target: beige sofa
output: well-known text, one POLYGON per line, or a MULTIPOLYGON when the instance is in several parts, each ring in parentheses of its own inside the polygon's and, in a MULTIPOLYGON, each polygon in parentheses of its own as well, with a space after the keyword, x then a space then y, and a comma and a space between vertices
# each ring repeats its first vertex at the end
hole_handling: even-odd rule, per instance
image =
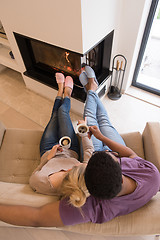
MULTIPOLYGON (((34 193, 28 184, 29 177, 38 164, 39 162, 39 142, 42 134, 42 130, 6 128, 4 124, 0 123, 0 196, 0 203, 15 204, 24 204, 32 206, 39 206, 56 200, 55 197, 34 193)), ((160 193, 158 192, 152 199, 150 202, 140 209, 127 215, 118 217, 104 224, 95 224, 91 223, 69 226, 61 228, 62 230, 86 234, 95 234, 103 236, 107 236, 146 235, 153 235, 160 234, 160 193)), ((156 122, 147 123, 143 133, 136 132, 124 134, 122 136, 127 145, 133 149, 138 155, 154 163, 160 171, 160 123, 156 122)), ((0 222, 0 226, 11 226, 11 225, 0 222)))

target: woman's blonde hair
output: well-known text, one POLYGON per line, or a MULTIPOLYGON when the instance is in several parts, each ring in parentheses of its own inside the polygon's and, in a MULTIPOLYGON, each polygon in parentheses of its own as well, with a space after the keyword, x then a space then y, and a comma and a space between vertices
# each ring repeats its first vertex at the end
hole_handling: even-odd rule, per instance
POLYGON ((85 204, 86 200, 86 199, 89 195, 89 193, 86 186, 84 178, 85 166, 84 164, 80 164, 82 165, 75 166, 69 171, 63 180, 59 190, 62 199, 65 198, 69 198, 69 203, 78 208, 82 207, 85 204))

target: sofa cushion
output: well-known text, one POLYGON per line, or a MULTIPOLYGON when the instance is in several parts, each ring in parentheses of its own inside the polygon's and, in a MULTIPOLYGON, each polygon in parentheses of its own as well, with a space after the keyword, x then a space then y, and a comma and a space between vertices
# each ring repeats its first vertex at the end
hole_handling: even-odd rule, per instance
POLYGON ((159 170, 160 172, 160 122, 148 122, 146 125, 146 126, 142 135, 143 137, 144 148, 145 156, 146 159, 154 164, 159 170))
MULTIPOLYGON (((127 215, 117 217, 110 221, 102 224, 88 223, 80 224, 73 226, 67 226, 60 228, 55 228, 60 230, 73 232, 77 233, 93 235, 102 236, 118 236, 149 235, 153 235, 160 232, 160 191, 147 204, 141 208, 127 215)), ((25 205, 36 207, 39 207, 45 204, 50 203, 57 200, 57 197, 40 194, 36 193, 30 188, 28 184, 4 183, 0 182, 0 204, 11 204, 18 205, 16 204, 25 205)), ((7 226, 10 225, 0 221, 0 226, 7 226)), ((49 229, 56 229, 50 227, 49 229)))
POLYGON ((2 143, 5 131, 6 131, 6 129, 3 123, 1 121, 0 124, 0 149, 2 144, 2 143))
POLYGON ((22 183, 28 183, 29 178, 34 169, 36 168, 39 163, 40 159, 39 149, 39 145, 42 134, 42 131, 38 130, 12 129, 7 129, 5 133, 5 137, 4 137, 2 146, 0 152, 0 180, 5 182, 22 183))
POLYGON ((33 191, 29 185, 30 184, 22 184, 12 183, 0 182, 0 204, 13 204, 26 205, 35 207, 39 207, 46 204, 57 200, 57 197, 55 196, 50 196, 42 194, 37 193, 33 191))
POLYGON ((129 133, 121 134, 122 137, 125 142, 125 143, 127 146, 128 147, 132 149, 138 156, 144 159, 144 155, 143 144, 142 136, 140 132, 133 132, 129 133))
POLYGON ((135 211, 129 214, 122 216, 117 217, 110 221, 102 224, 89 223, 76 225, 74 226, 65 226, 62 230, 81 233, 95 235, 95 234, 105 236, 118 236, 149 235, 154 235, 160 233, 160 223, 159 225, 160 219, 160 192, 158 192, 146 205, 135 211))

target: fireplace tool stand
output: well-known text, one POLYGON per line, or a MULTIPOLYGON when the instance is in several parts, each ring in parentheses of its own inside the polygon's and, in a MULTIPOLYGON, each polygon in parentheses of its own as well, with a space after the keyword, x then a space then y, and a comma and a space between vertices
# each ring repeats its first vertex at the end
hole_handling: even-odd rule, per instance
POLYGON ((110 99, 114 100, 118 100, 120 98, 122 94, 121 93, 122 87, 124 76, 125 71, 127 62, 126 58, 123 55, 119 54, 113 58, 112 69, 112 74, 109 89, 108 94, 107 94, 110 99))

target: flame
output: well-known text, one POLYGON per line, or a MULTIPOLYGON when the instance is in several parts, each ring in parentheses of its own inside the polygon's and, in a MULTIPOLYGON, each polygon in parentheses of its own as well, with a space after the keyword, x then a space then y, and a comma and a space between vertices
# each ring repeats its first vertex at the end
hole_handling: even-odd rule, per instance
POLYGON ((67 67, 67 70, 71 72, 72 70, 72 68, 71 67, 67 67))
POLYGON ((65 52, 65 57, 68 63, 70 63, 69 58, 68 60, 69 54, 68 52, 65 52))
POLYGON ((63 54, 63 58, 61 63, 56 65, 58 66, 57 67, 53 66, 50 66, 57 72, 61 72, 65 74, 68 72, 68 73, 78 76, 80 75, 81 71, 83 71, 83 67, 82 69, 73 69, 72 66, 71 61, 70 63, 69 57, 70 53, 66 51, 65 54, 64 56, 63 54), (64 64, 64 58, 67 62, 67 63, 65 62, 64 64))

